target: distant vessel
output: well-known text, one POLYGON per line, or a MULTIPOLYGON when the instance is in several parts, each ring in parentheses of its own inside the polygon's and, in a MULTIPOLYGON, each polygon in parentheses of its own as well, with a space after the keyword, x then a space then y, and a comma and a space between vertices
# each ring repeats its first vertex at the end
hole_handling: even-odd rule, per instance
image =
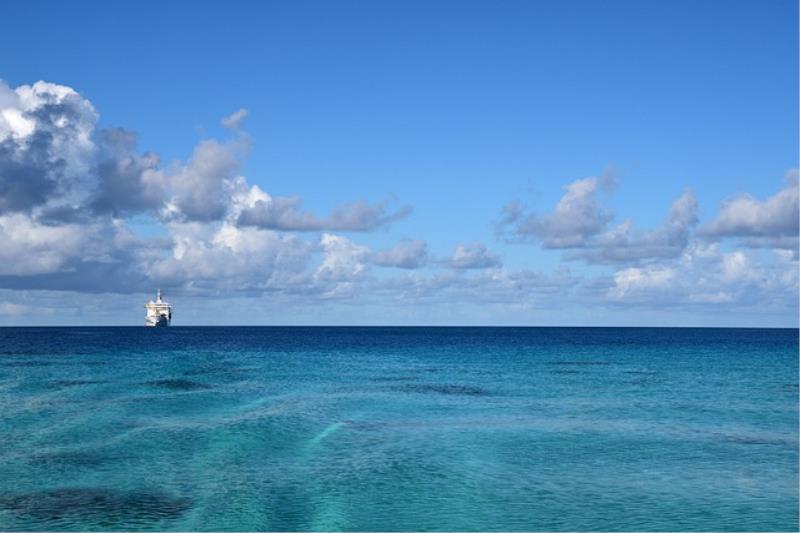
POLYGON ((165 327, 170 325, 172 314, 172 310, 170 304, 162 300, 162 297, 160 289, 157 292, 157 297, 155 301, 151 301, 144 305, 147 311, 145 322, 145 325, 151 327, 165 327))

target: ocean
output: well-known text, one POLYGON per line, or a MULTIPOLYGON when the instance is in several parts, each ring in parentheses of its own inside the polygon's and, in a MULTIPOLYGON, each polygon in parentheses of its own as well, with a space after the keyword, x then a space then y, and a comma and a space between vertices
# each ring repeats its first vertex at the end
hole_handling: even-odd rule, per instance
POLYGON ((234 327, 70 328, 0 328, 0 530, 58 530, 263 531, 334 530, 783 531, 798 530, 798 330, 792 329, 551 328, 234 327))

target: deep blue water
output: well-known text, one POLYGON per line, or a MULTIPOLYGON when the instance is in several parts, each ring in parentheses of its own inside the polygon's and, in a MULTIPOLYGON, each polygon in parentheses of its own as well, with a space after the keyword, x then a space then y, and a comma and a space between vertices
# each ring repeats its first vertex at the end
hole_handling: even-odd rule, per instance
POLYGON ((798 530, 798 331, 769 329, 483 328, 187 328, 149 329, 141 328, 0 328, 0 529, 11 530, 664 530, 798 530))

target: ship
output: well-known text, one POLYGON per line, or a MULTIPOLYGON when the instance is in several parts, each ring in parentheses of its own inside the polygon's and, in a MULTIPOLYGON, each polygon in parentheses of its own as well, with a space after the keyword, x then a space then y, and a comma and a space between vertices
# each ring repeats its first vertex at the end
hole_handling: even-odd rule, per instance
POLYGON ((172 316, 172 309, 169 303, 163 300, 160 288, 157 292, 157 297, 155 301, 148 302, 145 306, 147 312, 145 320, 145 325, 149 327, 165 327, 170 325, 172 316))

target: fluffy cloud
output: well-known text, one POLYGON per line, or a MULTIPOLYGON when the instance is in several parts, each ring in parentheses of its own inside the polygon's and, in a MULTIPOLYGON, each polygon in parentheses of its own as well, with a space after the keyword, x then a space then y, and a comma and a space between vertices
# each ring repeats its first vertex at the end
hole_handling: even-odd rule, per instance
POLYGON ((407 269, 416 269, 425 265, 428 260, 428 256, 427 243, 423 240, 408 240, 400 242, 390 249, 373 253, 371 257, 371 262, 376 265, 380 266, 407 269))
POLYGON ((137 134, 123 129, 108 129, 98 133, 101 157, 95 166, 99 182, 90 204, 92 210, 99 214, 107 213, 119 217, 160 208, 165 198, 168 177, 161 168, 161 158, 153 152, 141 153, 136 152, 137 134))
POLYGON ((355 283, 365 278, 368 268, 369 248, 358 245, 344 237, 326 233, 322 235, 320 243, 323 253, 322 261, 315 271, 313 277, 315 284, 328 288, 323 291, 323 297, 330 298, 352 296, 355 287, 355 283))
MULTIPOLYGON (((43 82, 13 90, 0 81, 0 212, 30 212, 38 206, 54 220, 57 216, 74 218, 75 211, 120 217, 148 212, 167 221, 202 222, 221 221, 228 216, 232 189, 239 176, 241 161, 249 150, 249 139, 240 129, 248 110, 241 109, 221 121, 234 132, 234 138, 225 142, 209 139, 199 142, 187 162, 164 165, 157 153, 137 151, 135 133, 122 129, 97 129, 98 115, 91 103, 69 87, 43 82)), ((370 231, 406 217, 411 212, 408 206, 392 210, 383 201, 373 205, 363 202, 355 202, 339 206, 326 218, 302 211, 299 197, 274 198, 264 193, 260 200, 238 211, 239 225, 284 231, 370 231)))
POLYGON ((171 228, 173 242, 169 255, 158 258, 143 266, 149 279, 163 286, 183 286, 187 291, 202 292, 223 290, 229 294, 257 294, 267 291, 290 291, 304 282, 303 274, 313 254, 313 245, 292 236, 250 228, 239 228, 227 222, 220 225, 194 222, 173 224, 171 228))
POLYGON ((796 309, 797 279, 798 185, 796 172, 789 175, 784 189, 762 202, 746 195, 735 198, 724 204, 718 216, 705 228, 698 230, 698 203, 691 190, 687 190, 673 202, 663 223, 651 230, 637 230, 631 219, 608 228, 613 215, 599 204, 600 181, 596 178, 587 178, 570 183, 552 213, 541 215, 526 214, 516 203, 507 208, 499 229, 501 235, 512 241, 532 241, 541 243, 543 248, 565 249, 565 259, 618 267, 610 277, 600 275, 585 277, 574 293, 575 299, 617 306, 654 308, 720 306, 731 309, 759 306, 765 309, 796 309), (738 237, 745 246, 756 247, 787 248, 775 252, 753 253, 743 250, 723 250, 717 241, 725 237, 738 237))
POLYGON ((95 242, 102 244, 103 240, 98 238, 96 226, 87 227, 74 224, 68 224, 55 226, 39 224, 23 213, 0 216, 0 275, 34 275, 56 272, 72 261, 91 254, 90 249, 95 242))
POLYGON ((618 271, 614 275, 614 285, 609 291, 609 296, 614 299, 621 300, 632 293, 639 294, 670 289, 676 276, 675 269, 664 267, 648 267, 646 268, 629 268, 618 271))
POLYGON ((166 219, 179 219, 191 221, 212 221, 222 219, 226 214, 229 203, 228 186, 237 176, 239 168, 239 156, 245 148, 239 140, 223 143, 213 140, 204 140, 197 145, 187 163, 170 176, 170 184, 173 195, 161 212, 166 219))
POLYGON ((757 247, 771 247, 796 249, 800 216, 798 186, 798 170, 793 170, 787 174, 785 187, 774 195, 762 201, 747 195, 734 197, 723 204, 718 215, 703 231, 705 235, 713 237, 740 237, 746 245, 757 247))
POLYGON ((91 104, 70 88, 40 81, 31 86, 24 85, 12 90, 0 80, 0 213, 15 212, 26 212, 51 200, 67 200, 84 192, 80 188, 94 157, 95 147, 92 136, 98 116, 91 104))
POLYGON ((445 263, 452 268, 457 269, 479 269, 502 266, 502 262, 498 256, 490 252, 486 246, 478 241, 474 243, 465 245, 461 244, 456 247, 453 254, 445 263))
POLYGON ((680 256, 690 241, 694 229, 698 222, 698 204, 692 192, 688 190, 673 202, 665 222, 656 229, 642 232, 634 229, 632 221, 627 220, 616 227, 584 243, 583 249, 570 252, 566 257, 574 259, 582 259, 592 263, 607 263, 634 262, 646 259, 661 258, 671 258, 680 256))
POLYGON ((597 196, 602 187, 609 188, 613 186, 613 180, 607 176, 602 178, 592 177, 577 180, 566 186, 565 193, 557 203, 552 213, 544 215, 526 214, 517 202, 505 206, 503 218, 498 226, 499 234, 511 241, 539 241, 544 248, 568 250, 566 257, 570 259, 581 259, 591 263, 604 263, 609 264, 678 257, 688 245, 698 221, 698 205, 693 193, 688 190, 675 200, 664 223, 656 229, 645 231, 636 230, 632 220, 627 220, 608 230, 608 225, 614 217, 613 213, 600 205, 597 196))
POLYGON ((0 262, 4 265, 0 270, 0 288, 30 289, 73 290, 92 292, 134 292, 147 288, 146 279, 141 267, 162 253, 166 244, 162 239, 140 240, 128 229, 123 221, 104 218, 76 223, 44 224, 23 212, 0 216, 0 262))
MULTIPOLYGON (((718 216, 696 237, 698 205, 690 190, 674 201, 663 223, 654 229, 638 230, 630 219, 610 228, 614 215, 600 204, 601 192, 614 182, 608 177, 589 177, 570 183, 550 214, 531 214, 516 203, 508 206, 499 229, 509 241, 538 241, 544 248, 564 250, 565 258, 616 266, 615 273, 595 275, 591 266, 575 276, 563 265, 548 274, 527 268, 509 268, 482 243, 458 244, 451 256, 435 258, 424 240, 404 240, 387 249, 373 250, 336 232, 364 232, 383 228, 408 216, 410 209, 387 202, 343 204, 324 217, 304 210, 299 197, 276 197, 241 176, 241 164, 251 145, 242 128, 247 112, 242 109, 223 119, 229 139, 200 141, 186 161, 164 162, 157 153, 140 151, 135 133, 122 129, 98 129, 98 115, 91 103, 69 87, 40 82, 12 90, 0 82, 0 294, 26 294, 26 298, 0 301, 0 314, 10 315, 40 307, 35 292, 58 308, 58 294, 108 293, 123 306, 129 305, 125 295, 159 286, 185 296, 243 297, 266 294, 294 302, 347 301, 417 305, 463 303, 509 306, 520 310, 575 305, 708 307, 727 308, 750 305, 796 308, 797 280, 797 175, 789 176, 785 189, 763 201, 744 195, 725 202, 718 216), (746 245, 786 249, 723 249, 718 240, 734 236, 746 245), (155 227, 155 237, 138 236, 135 230, 141 222, 155 227)), ((85 294, 77 299, 84 304, 92 299, 85 294)))
POLYGON ((274 198, 239 175, 241 162, 251 143, 240 127, 248 112, 242 108, 221 121, 234 135, 228 141, 204 140, 197 144, 187 161, 164 164, 157 153, 138 151, 136 133, 123 129, 98 129, 98 115, 91 103, 71 88, 43 82, 11 89, 0 83, 0 288, 124 292, 150 290, 154 284, 198 293, 259 294, 266 291, 330 296, 343 293, 365 277, 372 256, 368 249, 331 233, 307 241, 287 231, 369 231, 407 216, 411 208, 392 210, 383 202, 374 205, 358 202, 341 206, 324 219, 300 210, 300 198, 274 198), (126 225, 126 219, 137 216, 161 225, 166 236, 139 239, 126 225), (321 256, 319 267, 313 268, 315 256, 321 256))
POLYGON ((620 269, 613 276, 613 280, 606 292, 607 299, 617 304, 654 307, 709 305, 724 305, 728 308, 762 306, 766 309, 789 309, 796 307, 798 286, 798 263, 791 253, 762 254, 758 255, 739 250, 724 253, 717 244, 704 245, 694 242, 678 259, 660 264, 620 269))
POLYGON ((602 232, 614 215, 601 207, 597 199, 598 189, 613 187, 613 180, 609 177, 588 177, 571 182, 565 188, 565 193, 556 205, 553 212, 547 215, 525 214, 523 207, 517 202, 508 204, 505 208, 499 228, 503 234, 511 227, 510 239, 515 240, 540 240, 545 248, 572 248, 585 246, 590 238, 602 232))
POLYGON ((391 212, 383 202, 372 205, 362 202, 356 202, 338 207, 327 217, 323 219, 302 210, 302 200, 298 197, 271 197, 267 194, 264 199, 258 201, 252 206, 242 211, 238 219, 238 224, 244 226, 253 226, 269 229, 287 231, 343 231, 364 232, 376 229, 402 219, 410 214, 411 208, 407 206, 391 212))

